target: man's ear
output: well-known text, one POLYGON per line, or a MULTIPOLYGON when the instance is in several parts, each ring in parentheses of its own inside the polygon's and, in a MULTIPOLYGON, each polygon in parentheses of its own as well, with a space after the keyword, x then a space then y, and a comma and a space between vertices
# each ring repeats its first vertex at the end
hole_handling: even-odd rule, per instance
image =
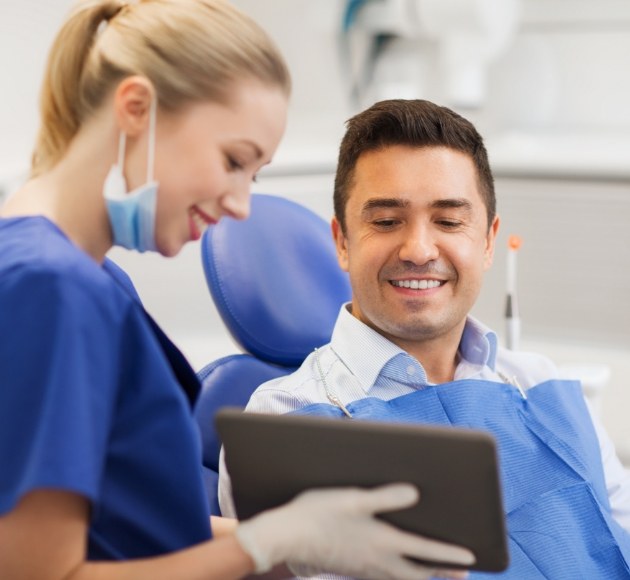
POLYGON ((120 131, 131 137, 136 137, 146 130, 149 123, 151 105, 156 96, 152 83, 145 77, 135 75, 126 78, 119 83, 114 94, 114 107, 117 123, 120 131))
POLYGON ((333 217, 331 224, 332 235, 335 242, 337 254, 338 262, 343 271, 348 271, 348 263, 347 240, 341 226, 336 217, 333 217))
POLYGON ((484 254, 484 270, 488 270, 491 266, 493 262, 496 238, 499 227, 500 221, 499 216, 495 216, 493 221, 489 229, 488 233, 486 237, 486 248, 484 254))

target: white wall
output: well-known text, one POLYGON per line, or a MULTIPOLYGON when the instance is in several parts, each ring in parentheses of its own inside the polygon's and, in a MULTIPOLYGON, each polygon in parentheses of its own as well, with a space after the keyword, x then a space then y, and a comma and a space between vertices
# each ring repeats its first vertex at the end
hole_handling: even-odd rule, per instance
MULTIPOLYGON (((505 51, 489 68, 487 101, 481 109, 461 111, 475 122, 488 140, 495 144, 495 171, 511 173, 515 167, 529 173, 540 169, 545 173, 554 173, 557 164, 567 173, 597 172, 601 164, 605 164, 605 175, 620 172, 626 179, 630 177, 630 105, 630 3, 622 0, 522 0, 522 15, 517 35, 505 51)), ((339 24, 344 5, 342 0, 311 1, 307 0, 235 0, 237 4, 255 17, 272 35, 286 54, 295 82, 289 129, 278 157, 281 162, 302 164, 308 161, 333 168, 338 140, 343 130, 343 122, 355 111, 348 97, 348 82, 339 58, 339 24)), ((420 83, 422 70, 416 70, 418 84, 423 90, 417 97, 439 100, 442 93, 436 71, 430 68, 426 74, 432 82, 420 83)), ((423 57, 430 46, 417 42, 418 58, 423 57)))
POLYGON ((57 30, 71 4, 71 0, 21 0, 17 2, 2 0, 0 4, 0 110, 0 187, 4 184, 13 185, 16 179, 24 175, 27 169, 34 140, 38 125, 38 113, 37 104, 40 84, 48 49, 57 30))
MULTIPOLYGON (((553 171, 554 156, 563 164, 562 151, 568 148, 573 157, 591 156, 604 160, 609 152, 617 166, 630 149, 630 4, 626 0, 523 0, 523 12, 518 34, 508 49, 490 68, 487 102, 481 110, 466 112, 477 124, 490 141, 496 141, 496 171, 514 169, 523 153, 531 170, 546 161, 553 171), (538 137, 538 142, 505 139, 507 134, 523 135, 538 137), (589 140, 593 140, 597 147, 589 147, 589 140)), ((338 140, 343 131, 343 121, 355 111, 348 98, 347 80, 339 63, 339 24, 344 5, 343 0, 234 0, 236 4, 255 17, 274 37, 287 57, 294 79, 294 90, 288 131, 278 158, 287 162, 299 161, 320 167, 333 168, 338 140)), ((55 31, 73 2, 69 0, 22 0, 0 3, 0 73, 2 77, 0 100, 0 181, 26 168, 38 121, 37 102, 40 79, 48 47, 55 31)), ((434 82, 419 97, 436 98, 440 89, 434 82)), ((622 174, 628 179, 630 169, 625 162, 622 174)), ((564 169, 579 171, 584 163, 575 163, 573 168, 564 169)), ((609 174, 615 171, 612 161, 605 169, 609 174)))

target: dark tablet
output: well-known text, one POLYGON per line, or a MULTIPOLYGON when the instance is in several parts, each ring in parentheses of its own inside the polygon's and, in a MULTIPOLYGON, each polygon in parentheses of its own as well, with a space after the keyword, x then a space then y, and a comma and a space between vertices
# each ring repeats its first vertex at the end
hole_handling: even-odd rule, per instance
POLYGON ((216 426, 224 445, 226 466, 231 478, 235 505, 239 519, 246 519, 264 510, 284 504, 305 489, 316 487, 347 486, 371 487, 392 482, 411 482, 420 489, 421 499, 417 505, 405 510, 382 514, 382 518, 406 530, 469 548, 476 556, 476 563, 471 569, 487 571, 504 571, 508 563, 505 522, 497 463, 496 445, 492 435, 482 431, 447 427, 306 416, 245 413, 236 409, 223 409, 216 416, 216 426))

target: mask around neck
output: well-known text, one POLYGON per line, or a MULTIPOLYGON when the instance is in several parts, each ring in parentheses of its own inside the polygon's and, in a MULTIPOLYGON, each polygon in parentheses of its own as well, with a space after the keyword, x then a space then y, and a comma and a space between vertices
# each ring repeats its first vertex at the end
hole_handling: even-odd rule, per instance
POLYGON ((156 99, 151 104, 149 127, 147 170, 146 183, 131 191, 127 191, 127 185, 124 175, 124 163, 126 139, 126 135, 121 132, 119 144, 118 160, 109 171, 103 186, 103 194, 112 232, 114 245, 143 252, 148 251, 157 251, 155 240, 155 228, 157 201, 157 195, 159 183, 153 179, 153 170, 155 143, 156 99))

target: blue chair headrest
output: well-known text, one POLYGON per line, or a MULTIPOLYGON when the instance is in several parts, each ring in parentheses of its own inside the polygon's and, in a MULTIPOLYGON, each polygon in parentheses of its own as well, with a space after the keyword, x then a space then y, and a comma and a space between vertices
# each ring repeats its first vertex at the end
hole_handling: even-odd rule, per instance
POLYGON ((280 367, 263 362, 248 354, 238 354, 224 357, 207 365, 198 374, 202 386, 202 390, 194 410, 194 416, 201 428, 203 456, 202 460, 205 467, 217 472, 219 468, 218 462, 221 442, 214 426, 214 417, 218 409, 226 406, 233 407, 245 407, 253 391, 261 384, 265 382, 287 374, 296 369, 285 367, 280 367))
POLYGON ((294 202, 277 196, 253 194, 251 216, 245 222, 227 218, 207 230, 202 241, 202 259, 207 282, 215 304, 224 322, 234 338, 244 350, 265 361, 286 366, 298 366, 313 349, 328 342, 341 304, 350 300, 351 292, 348 277, 339 267, 329 224, 314 212, 294 202))

